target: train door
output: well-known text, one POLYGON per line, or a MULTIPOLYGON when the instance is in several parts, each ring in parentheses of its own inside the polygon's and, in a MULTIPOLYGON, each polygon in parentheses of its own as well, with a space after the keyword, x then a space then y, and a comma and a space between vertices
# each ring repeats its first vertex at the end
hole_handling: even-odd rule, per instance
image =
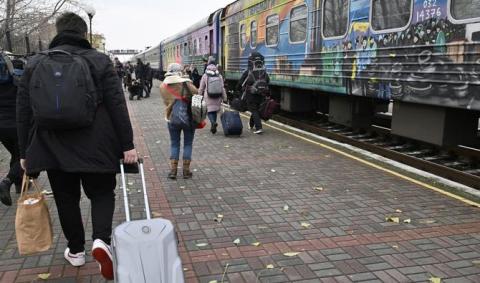
POLYGON ((214 37, 214 33, 213 29, 210 29, 209 38, 209 54, 212 55, 213 55, 214 37))
POLYGON ((221 59, 220 57, 221 66, 226 67, 225 64, 225 52, 223 50, 224 50, 225 38, 225 26, 222 26, 221 29, 221 39, 219 47, 219 50, 222 50, 220 53, 221 59))

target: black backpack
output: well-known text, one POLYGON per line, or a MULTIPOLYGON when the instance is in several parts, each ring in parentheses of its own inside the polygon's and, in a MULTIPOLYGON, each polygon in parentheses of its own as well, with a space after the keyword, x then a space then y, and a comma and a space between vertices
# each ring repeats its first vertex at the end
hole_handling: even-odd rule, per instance
POLYGON ((42 57, 34 69, 31 79, 30 86, 30 97, 34 120, 39 127, 52 130, 64 130, 80 128, 90 126, 94 121, 98 103, 98 96, 93 78, 88 64, 84 58, 79 54, 70 53, 62 50, 52 50, 40 53, 42 57))
POLYGON ((251 71, 250 70, 248 75, 247 80, 250 79, 254 82, 251 86, 250 89, 250 93, 264 95, 264 96, 269 94, 269 86, 267 82, 267 73, 265 69, 255 69, 251 71))

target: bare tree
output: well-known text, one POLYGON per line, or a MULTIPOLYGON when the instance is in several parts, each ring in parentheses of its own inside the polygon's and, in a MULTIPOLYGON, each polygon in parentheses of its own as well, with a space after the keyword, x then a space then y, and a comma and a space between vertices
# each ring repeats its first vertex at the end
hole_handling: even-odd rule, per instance
POLYGON ((59 13, 66 10, 75 11, 79 10, 83 0, 0 0, 0 48, 10 49, 17 53, 25 53, 28 48, 25 43, 32 37, 31 41, 35 47, 31 50, 38 50, 42 44, 42 41, 47 42, 50 40, 53 34, 53 18, 59 13), (33 43, 38 39, 38 47, 33 43))

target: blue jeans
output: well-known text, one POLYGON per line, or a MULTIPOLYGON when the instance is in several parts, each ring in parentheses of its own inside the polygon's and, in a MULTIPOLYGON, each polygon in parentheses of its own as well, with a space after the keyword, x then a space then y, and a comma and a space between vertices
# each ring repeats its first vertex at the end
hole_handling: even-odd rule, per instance
POLYGON ((217 123, 217 111, 213 111, 215 112, 208 112, 208 114, 207 115, 210 121, 210 122, 212 125, 217 123))
POLYGON ((171 147, 171 154, 170 159, 179 160, 180 153, 181 133, 183 130, 184 137, 183 160, 191 160, 192 154, 193 144, 195 129, 184 129, 175 127, 168 123, 168 127, 170 135, 171 147))

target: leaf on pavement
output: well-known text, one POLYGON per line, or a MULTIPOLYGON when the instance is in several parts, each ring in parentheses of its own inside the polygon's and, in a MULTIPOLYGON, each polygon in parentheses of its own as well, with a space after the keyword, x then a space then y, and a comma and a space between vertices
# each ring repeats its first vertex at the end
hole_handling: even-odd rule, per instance
POLYGON ((240 243, 240 239, 238 238, 233 241, 233 242, 235 245, 239 245, 240 243))
POLYGON ((183 268, 183 271, 189 271, 189 269, 187 268, 183 268))
POLYGON ((420 223, 423 224, 432 224, 436 222, 435 220, 431 219, 428 219, 424 220, 420 220, 420 223))
POLYGON ((312 225, 306 222, 302 222, 301 225, 301 226, 305 228, 308 228, 312 225))
POLYGON ((288 211, 289 210, 289 206, 287 205, 286 204, 283 208, 284 211, 288 211))
POLYGON ((411 219, 409 217, 408 219, 404 219, 404 221, 403 222, 408 224, 411 223, 411 219))
POLYGON ((204 247, 208 245, 207 243, 199 243, 195 245, 198 247, 204 247))
POLYGON ((129 187, 130 186, 133 186, 134 184, 134 182, 128 182, 129 187))
POLYGON ((475 265, 480 266, 480 260, 473 260, 472 263, 473 264, 475 265))
POLYGON ((156 212, 152 212, 152 215, 155 217, 161 217, 162 215, 162 213, 156 212))
POLYGON ((262 243, 258 242, 256 242, 252 243, 253 246, 257 247, 262 243))
POLYGON ((50 277, 50 273, 40 273, 42 274, 38 274, 38 278, 43 279, 41 280, 46 280, 50 277))
POLYGON ((218 281, 216 280, 212 280, 207 283, 218 283, 218 281))
POLYGON ((322 191, 325 189, 322 187, 315 187, 314 190, 317 191, 322 191))
POLYGON ((155 144, 160 144, 162 142, 159 140, 155 142, 157 143, 155 144))
POLYGON ((385 218, 387 222, 390 222, 399 223, 400 221, 399 217, 395 217, 389 216, 385 218))
POLYGON ((268 269, 274 269, 274 265, 273 264, 269 264, 265 267, 268 269))
POLYGON ((293 257, 298 255, 300 253, 298 252, 286 252, 288 253, 284 253, 283 255, 289 257, 293 257))
POLYGON ((275 169, 271 169, 271 172, 274 173, 277 171, 275 169))
POLYGON ((221 214, 217 214, 217 217, 213 220, 219 223, 223 221, 223 215, 221 214))
POLYGON ((431 283, 441 283, 441 278, 436 277, 432 277, 429 279, 431 283))
POLYGON ((402 210, 398 209, 397 208, 395 212, 400 213, 402 213, 402 210))

